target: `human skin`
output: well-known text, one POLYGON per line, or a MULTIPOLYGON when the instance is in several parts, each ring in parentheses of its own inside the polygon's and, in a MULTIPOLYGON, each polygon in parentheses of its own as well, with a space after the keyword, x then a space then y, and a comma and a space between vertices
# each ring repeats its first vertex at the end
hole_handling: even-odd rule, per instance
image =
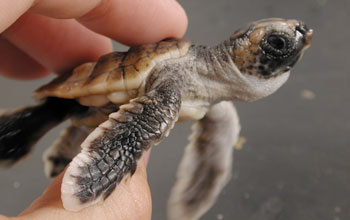
MULTIPOLYGON (((187 17, 181 6, 174 0, 48 0, 23 0, 19 1, 7 0, 0 0, 0 74, 15 79, 35 79, 43 77, 52 72, 59 74, 70 70, 75 66, 84 62, 95 61, 102 55, 112 51, 111 39, 127 45, 136 45, 144 43, 153 42, 172 37, 182 37, 187 27, 187 17)), ((15 219, 89 219, 144 220, 151 219, 151 197, 147 179, 146 166, 149 156, 149 152, 139 163, 138 167, 132 178, 127 178, 119 184, 115 191, 102 203, 85 209, 79 212, 70 212, 63 209, 60 197, 60 187, 63 174, 56 178, 43 194, 15 219)), ((0 215, 1 220, 11 218, 0 215)))

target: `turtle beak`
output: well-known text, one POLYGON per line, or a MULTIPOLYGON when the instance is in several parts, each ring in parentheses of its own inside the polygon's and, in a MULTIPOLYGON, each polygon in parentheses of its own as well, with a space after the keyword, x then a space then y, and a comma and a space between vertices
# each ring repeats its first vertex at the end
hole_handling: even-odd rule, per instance
POLYGON ((304 34, 305 42, 305 47, 307 47, 307 48, 311 46, 312 39, 313 35, 313 31, 312 29, 308 29, 308 31, 304 34))
POLYGON ((304 45, 304 49, 306 49, 310 47, 311 45, 313 34, 313 30, 308 28, 303 22, 299 21, 299 23, 296 27, 296 31, 298 31, 302 36, 303 41, 304 45))
POLYGON ((313 34, 313 30, 308 28, 307 27, 302 21, 299 21, 298 25, 295 27, 296 31, 296 35, 299 47, 299 51, 296 56, 294 60, 292 60, 288 66, 290 68, 301 59, 304 53, 311 45, 313 34))

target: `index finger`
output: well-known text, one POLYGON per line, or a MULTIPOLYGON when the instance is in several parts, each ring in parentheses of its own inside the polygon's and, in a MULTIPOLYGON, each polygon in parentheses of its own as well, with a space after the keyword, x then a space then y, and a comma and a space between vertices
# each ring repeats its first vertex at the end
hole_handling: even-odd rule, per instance
POLYGON ((96 32, 128 45, 132 45, 158 41, 165 38, 174 37, 181 37, 185 32, 187 25, 187 18, 185 13, 181 6, 174 0, 136 0, 132 1, 126 0, 28 0, 15 1, 11 0, 2 0, 0 3, 0 32, 2 32, 18 19, 27 10, 56 18, 75 18, 87 27, 96 32))

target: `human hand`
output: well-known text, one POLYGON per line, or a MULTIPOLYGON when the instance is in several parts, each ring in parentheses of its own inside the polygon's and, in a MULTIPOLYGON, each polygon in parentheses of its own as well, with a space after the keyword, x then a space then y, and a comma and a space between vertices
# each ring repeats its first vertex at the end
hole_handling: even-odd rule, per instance
POLYGON ((127 45, 135 45, 150 42, 154 42, 171 37, 181 37, 186 30, 187 20, 185 13, 179 4, 173 0, 149 0, 145 1, 139 0, 135 1, 119 0, 23 0, 19 1, 7 0, 0 0, 0 74, 19 79, 32 79, 41 77, 53 72, 60 73, 71 69, 77 65, 89 61, 97 60, 102 55, 112 51, 112 45, 109 38, 127 45))
MULTIPOLYGON (((124 1, 120 0, 24 0, 19 1, 3 0, 0 3, 0 74, 19 79, 35 79, 46 75, 50 72, 62 73, 81 63, 96 60, 99 56, 112 51, 112 45, 108 37, 125 44, 130 45, 152 42, 171 37, 180 37, 184 34, 187 24, 187 18, 182 8, 173 0, 124 1)), ((56 178, 46 191, 22 213, 16 219, 116 219, 151 219, 151 199, 146 174, 146 164, 141 162, 133 176, 120 184, 106 201, 78 212, 70 212, 63 209, 60 194, 60 187, 63 174, 56 178)), ((8 218, 0 215, 0 220, 8 218)))
POLYGON ((149 186, 147 181, 146 166, 148 161, 150 150, 143 155, 143 160, 140 160, 136 171, 131 178, 129 177, 120 182, 111 195, 103 202, 84 209, 78 212, 72 212, 64 209, 61 200, 61 184, 64 173, 61 173, 51 184, 42 195, 17 217, 9 218, 0 215, 0 220, 8 220, 12 219, 19 220, 37 220, 41 219, 46 220, 48 219, 53 220, 69 219, 70 220, 98 220, 100 219, 107 220, 111 219, 116 220, 144 220, 151 219, 152 209, 152 204, 149 186))

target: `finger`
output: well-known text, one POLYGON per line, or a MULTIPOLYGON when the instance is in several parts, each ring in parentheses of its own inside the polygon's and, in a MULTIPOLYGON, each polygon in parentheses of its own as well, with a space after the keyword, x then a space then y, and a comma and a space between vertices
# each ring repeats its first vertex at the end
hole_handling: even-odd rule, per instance
POLYGON ((29 9, 34 12, 53 17, 60 18, 77 18, 86 26, 99 33, 126 44, 131 45, 158 41, 165 38, 174 37, 181 37, 185 32, 187 25, 187 17, 182 7, 174 0, 150 0, 146 1, 142 0, 129 1, 125 0, 63 0, 59 1, 55 0, 23 0, 19 1, 7 0, 2 0, 0 3, 0 33, 4 31, 29 9))
POLYGON ((112 45, 109 39, 93 32, 72 19, 67 19, 63 20, 51 18, 36 14, 27 13, 20 18, 7 30, 2 34, 5 38, 17 47, 26 53, 34 59, 40 62, 41 65, 54 72, 64 72, 81 63, 96 60, 102 55, 111 51, 112 51, 112 45))
MULTIPOLYGON (((161 0, 140 1, 104 0, 93 10, 88 13, 90 6, 94 5, 92 0, 87 0, 82 3, 78 0, 63 0, 57 5, 53 4, 54 0, 37 0, 33 10, 49 15, 57 9, 58 13, 51 16, 72 17, 87 13, 81 19, 82 23, 101 33, 127 44, 137 44, 146 42, 157 41, 169 37, 178 37, 183 35, 187 25, 187 19, 183 10, 175 1, 169 0, 165 1, 161 0), (75 8, 71 13, 68 8, 75 8), (64 1, 69 7, 64 7, 64 1), (78 7, 79 3, 83 6, 78 7)), ((4 33, 8 40, 29 55, 40 62, 40 63, 51 71, 63 72, 83 62, 95 60, 101 55, 110 51, 111 46, 107 41, 100 36, 87 30, 72 20, 66 21, 52 19, 36 15, 23 15, 17 22, 4 33)), ((7 0, 0 1, 1 11, 14 11, 13 14, 22 13, 29 4, 30 0, 23 0, 21 5, 23 10, 15 10, 17 1, 7 0)), ((7 25, 10 21, 0 13, 0 29, 7 25)))
POLYGON ((87 219, 85 220, 94 219, 114 219, 118 220, 135 219, 151 219, 151 201, 150 190, 147 181, 145 163, 139 163, 136 171, 132 177, 125 178, 117 187, 114 191, 104 202, 85 209, 79 212, 71 212, 64 209, 61 200, 61 193, 60 193, 63 174, 56 178, 40 198, 33 202, 29 208, 20 214, 20 219, 47 219, 87 219))
POLYGON ((60 1, 52 0, 40 0, 32 7, 31 11, 59 18, 79 18, 78 20, 92 30, 125 44, 130 45, 159 41, 165 38, 174 37, 181 37, 185 32, 187 25, 187 17, 182 7, 174 0, 136 0, 132 1, 126 0, 64 0, 60 1))
POLYGON ((8 220, 11 219, 7 217, 0 214, 0 220, 8 220))
POLYGON ((146 1, 142 0, 133 1, 121 0, 103 0, 100 5, 82 17, 78 19, 82 24, 95 31, 125 44, 132 45, 148 42, 153 42, 172 37, 182 37, 186 30, 187 26, 187 17, 182 7, 175 0, 150 0, 146 1))
POLYGON ((96 7, 104 1, 105 0, 58 0, 60 1, 54 0, 36 0, 36 1, 31 8, 31 12, 36 12, 41 14, 56 18, 77 18, 82 16, 90 11, 96 7))
POLYGON ((10 78, 23 80, 40 78, 50 73, 41 65, 26 54, 10 43, 6 40, 0 37, 0 73, 10 78))
POLYGON ((23 0, 19 1, 7 0, 1 0, 0 3, 0 33, 1 33, 11 25, 23 14, 31 7, 34 0, 23 0))
POLYGON ((30 9, 34 11, 38 11, 40 13, 45 14, 51 17, 62 18, 74 18, 79 17, 85 14, 97 6, 103 0, 59 0, 61 1, 53 0, 23 0, 19 1, 7 0, 0 0, 0 33, 2 32, 15 22, 20 16, 30 9))

